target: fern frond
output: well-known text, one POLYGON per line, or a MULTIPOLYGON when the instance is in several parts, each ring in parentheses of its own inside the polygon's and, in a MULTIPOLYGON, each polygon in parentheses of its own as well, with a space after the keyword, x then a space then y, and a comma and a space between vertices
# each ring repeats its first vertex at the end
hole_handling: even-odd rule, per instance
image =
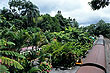
POLYGON ((14 56, 25 59, 26 58, 22 55, 16 52, 12 51, 0 51, 1 54, 4 54, 8 56, 9 55, 14 56))
POLYGON ((38 73, 42 71, 40 69, 36 67, 32 67, 28 72, 29 73, 33 73, 35 72, 38 73))
POLYGON ((0 73, 11 73, 7 70, 9 69, 4 65, 0 65, 0 73))
POLYGON ((3 61, 0 63, 5 64, 6 64, 10 66, 14 66, 16 68, 20 69, 24 69, 24 67, 18 62, 12 59, 5 57, 1 56, 3 57, 0 57, 0 59, 3 61))

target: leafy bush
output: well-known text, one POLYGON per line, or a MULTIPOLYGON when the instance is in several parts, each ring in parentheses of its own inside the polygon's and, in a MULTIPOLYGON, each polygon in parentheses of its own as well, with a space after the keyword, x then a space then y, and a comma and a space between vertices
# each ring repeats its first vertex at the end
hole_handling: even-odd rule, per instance
MULTIPOLYGON (((43 53, 48 54, 48 53, 52 55, 51 58, 52 56, 52 63, 53 67, 61 66, 68 67, 74 66, 76 62, 80 57, 84 57, 85 56, 87 51, 92 47, 91 43, 87 43, 83 44, 78 42, 70 42, 63 44, 59 42, 55 41, 54 41, 50 44, 46 45, 42 47, 41 53, 43 53)), ((46 56, 43 55, 41 55, 45 57, 44 58, 48 57, 45 55, 46 56)))

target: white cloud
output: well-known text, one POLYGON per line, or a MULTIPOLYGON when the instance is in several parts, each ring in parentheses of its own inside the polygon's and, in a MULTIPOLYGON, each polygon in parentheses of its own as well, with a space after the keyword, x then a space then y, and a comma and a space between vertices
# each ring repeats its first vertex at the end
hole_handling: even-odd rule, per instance
MULTIPOLYGON (((78 5, 80 6, 75 8, 70 6, 71 10, 66 10, 68 11, 62 10, 62 15, 67 18, 70 17, 74 18, 82 25, 86 24, 84 25, 86 25, 90 23, 91 25, 91 23, 95 23, 99 21, 101 18, 101 16, 100 16, 98 11, 93 11, 88 4, 88 2, 91 0, 76 0, 80 3, 77 3, 76 7, 78 5), (73 9, 72 10, 72 8, 73 8, 73 9)), ((55 10, 51 11, 50 13, 52 16, 56 14, 57 11, 55 10)), ((71 2, 72 4, 72 1, 71 2)), ((74 3, 73 4, 74 6, 74 3)))
POLYGON ((39 6, 39 3, 38 3, 39 7, 39 9, 41 4, 41 8, 44 9, 43 12, 43 13, 47 12, 46 13, 48 12, 44 10, 47 9, 49 9, 48 13, 52 15, 53 16, 58 12, 56 11, 60 10, 62 11, 62 15, 67 18, 69 17, 73 18, 77 18, 76 19, 79 23, 81 25, 85 25, 89 24, 96 23, 100 20, 102 19, 106 21, 107 22, 109 22, 110 20, 109 9, 108 11, 109 7, 106 7, 106 8, 95 11, 92 10, 88 3, 89 2, 92 0, 47 0, 45 1, 43 0, 43 2, 42 4, 42 0, 41 0, 37 1, 40 2, 41 1, 41 3, 39 6), (50 7, 53 6, 52 8, 50 7), (43 7, 44 6, 46 7, 43 7))
POLYGON ((8 0, 0 0, 0 9, 3 9, 1 8, 6 7, 7 9, 8 5, 8 0))

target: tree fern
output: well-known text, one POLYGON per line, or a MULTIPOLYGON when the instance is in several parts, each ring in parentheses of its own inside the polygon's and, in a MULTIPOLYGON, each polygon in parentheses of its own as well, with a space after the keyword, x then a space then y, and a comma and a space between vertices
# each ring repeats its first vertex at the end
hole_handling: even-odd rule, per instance
POLYGON ((0 59, 3 61, 0 63, 5 64, 10 66, 14 66, 16 68, 20 69, 24 69, 24 67, 18 62, 12 59, 5 57, 1 56, 3 57, 0 57, 0 59))
POLYGON ((8 56, 9 55, 14 56, 25 59, 26 58, 22 55, 16 52, 12 51, 0 51, 1 54, 4 54, 8 56))

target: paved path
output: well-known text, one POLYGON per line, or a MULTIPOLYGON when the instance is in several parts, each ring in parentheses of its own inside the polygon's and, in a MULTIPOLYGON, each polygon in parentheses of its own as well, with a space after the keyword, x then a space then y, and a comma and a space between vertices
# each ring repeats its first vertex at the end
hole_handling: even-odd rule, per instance
POLYGON ((55 68, 53 69, 52 70, 50 73, 76 73, 76 72, 79 68, 79 66, 74 67, 72 70, 59 70, 61 69, 55 70, 55 68))

